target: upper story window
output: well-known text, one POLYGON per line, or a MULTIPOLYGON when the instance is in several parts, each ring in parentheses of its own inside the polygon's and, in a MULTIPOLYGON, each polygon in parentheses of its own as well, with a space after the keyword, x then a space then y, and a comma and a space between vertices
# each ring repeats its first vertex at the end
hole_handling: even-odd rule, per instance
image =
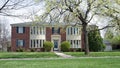
POLYGON ((66 31, 67 35, 79 35, 80 34, 79 29, 78 27, 69 27, 66 29, 67 33, 66 31))
POLYGON ((24 46, 25 41, 23 40, 17 40, 17 41, 16 45, 19 46, 24 46))
POLYGON ((17 27, 17 33, 24 33, 25 31, 25 27, 17 27))
POLYGON ((60 34, 60 28, 54 27, 52 27, 52 34, 60 34))
POLYGON ((30 29, 31 35, 45 35, 45 27, 41 26, 31 26, 30 29))

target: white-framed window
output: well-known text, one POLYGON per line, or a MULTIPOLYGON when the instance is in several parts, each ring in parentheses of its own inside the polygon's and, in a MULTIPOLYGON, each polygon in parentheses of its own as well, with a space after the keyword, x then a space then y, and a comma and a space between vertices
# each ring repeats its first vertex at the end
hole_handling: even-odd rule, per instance
POLYGON ((31 26, 30 29, 31 34, 34 35, 45 35, 45 27, 43 26, 31 26))
POLYGON ((25 31, 25 27, 17 27, 17 33, 24 33, 25 31))
POLYGON ((33 29, 33 34, 35 34, 35 30, 36 31, 34 26, 33 29))
POLYGON ((25 41, 23 40, 17 40, 17 46, 24 46, 25 41))
POLYGON ((79 27, 68 27, 66 31, 67 31, 66 34, 69 35, 79 35, 79 27))
POLYGON ((39 39, 31 39, 30 46, 30 48, 42 48, 43 46, 43 44, 45 40, 39 39))
POLYGON ((73 48, 80 48, 81 47, 80 44, 81 46, 81 41, 79 40, 68 40, 71 45, 70 47, 73 48))

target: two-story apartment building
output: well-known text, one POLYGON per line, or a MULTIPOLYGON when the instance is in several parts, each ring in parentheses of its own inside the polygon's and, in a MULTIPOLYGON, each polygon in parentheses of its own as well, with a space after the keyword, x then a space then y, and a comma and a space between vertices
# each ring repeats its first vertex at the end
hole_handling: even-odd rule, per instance
POLYGON ((36 49, 40 51, 44 50, 43 49, 43 44, 45 41, 49 41, 53 42, 54 46, 53 50, 60 50, 60 48, 61 42, 65 41, 69 41, 71 45, 70 47, 71 49, 74 48, 82 48, 81 43, 81 27, 79 26, 69 26, 62 24, 53 25, 45 24, 37 23, 39 24, 25 23, 18 23, 16 24, 11 24, 12 29, 11 30, 12 33, 10 34, 12 35, 11 40, 12 44, 11 45, 11 50, 14 51, 15 51, 20 47, 24 48, 26 50, 32 49, 36 49))

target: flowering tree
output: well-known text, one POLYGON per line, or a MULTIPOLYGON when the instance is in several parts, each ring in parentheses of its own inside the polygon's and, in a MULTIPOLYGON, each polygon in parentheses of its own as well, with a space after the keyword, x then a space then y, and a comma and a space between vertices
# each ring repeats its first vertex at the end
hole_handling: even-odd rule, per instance
MULTIPOLYGON (((43 21, 47 21, 46 20, 51 23, 55 22, 56 23, 64 22, 65 23, 68 25, 72 24, 71 23, 75 25, 81 25, 82 27, 82 37, 83 35, 82 42, 83 42, 82 46, 85 46, 85 54, 88 55, 89 55, 89 51, 88 38, 88 29, 87 31, 88 24, 92 22, 92 21, 95 17, 96 16, 100 16, 98 17, 99 19, 101 15, 102 16, 113 18, 111 19, 117 21, 119 20, 116 20, 116 14, 117 12, 115 11, 117 8, 119 12, 119 10, 117 6, 116 9, 114 9, 114 12, 113 9, 114 7, 111 7, 112 4, 120 4, 115 1, 111 0, 45 0, 45 5, 46 11, 41 17, 40 15, 40 19, 43 21), (111 10, 111 12, 108 11, 111 10), (115 13, 115 17, 114 15, 115 13)), ((96 29, 98 30, 101 30, 112 26, 110 25, 108 25, 100 29, 96 29)), ((100 23, 103 24, 104 24, 104 22, 100 23)), ((117 19, 119 17, 118 15, 117 19)))

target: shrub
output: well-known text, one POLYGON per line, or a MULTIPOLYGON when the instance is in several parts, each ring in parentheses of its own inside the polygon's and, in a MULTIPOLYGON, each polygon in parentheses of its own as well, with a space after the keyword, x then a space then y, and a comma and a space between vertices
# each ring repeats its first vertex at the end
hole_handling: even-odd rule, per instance
POLYGON ((82 51, 81 48, 70 48, 70 51, 73 52, 81 52, 82 51))
POLYGON ((20 48, 15 51, 17 52, 24 52, 24 49, 22 48, 20 48))
POLYGON ((30 49, 31 52, 35 52, 35 49, 30 49))
POLYGON ((102 45, 101 46, 101 51, 105 51, 104 50, 106 47, 106 45, 104 44, 102 45))
POLYGON ((45 41, 47 42, 44 42, 43 46, 46 52, 47 51, 51 51, 51 50, 53 47, 53 43, 49 41, 45 41))
POLYGON ((101 36, 100 37, 100 32, 98 31, 92 31, 88 33, 88 35, 89 47, 90 51, 98 52, 99 51, 103 51, 103 50, 105 47, 103 43, 103 40, 101 36))
POLYGON ((111 41, 113 50, 114 49, 120 49, 120 35, 113 37, 113 39, 111 41))
POLYGON ((67 41, 65 41, 61 43, 61 51, 66 52, 68 52, 70 49, 70 43, 67 41))

